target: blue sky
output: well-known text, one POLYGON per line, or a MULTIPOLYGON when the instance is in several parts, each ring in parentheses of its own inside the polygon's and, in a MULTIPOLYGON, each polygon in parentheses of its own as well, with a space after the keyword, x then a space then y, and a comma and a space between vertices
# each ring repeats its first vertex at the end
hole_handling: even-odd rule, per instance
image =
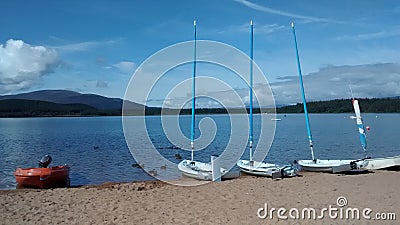
MULTIPOLYGON (((193 40, 193 19, 198 20, 198 39, 219 41, 231 45, 248 54, 249 50, 249 20, 254 19, 254 59, 265 74, 279 103, 294 103, 300 101, 296 64, 290 22, 295 21, 306 91, 309 99, 314 100, 349 97, 347 84, 351 82, 358 97, 383 97, 400 95, 400 2, 396 0, 387 0, 375 1, 371 0, 301 1, 290 0, 274 1, 239 0, 203 1, 60 1, 23 1, 3 1, 0 10, 0 26, 3 30, 0 34, 0 94, 9 94, 44 89, 65 89, 88 93, 94 93, 112 97, 123 97, 127 84, 136 68, 149 57, 161 49, 180 42, 193 40)), ((155 92, 153 97, 163 99, 164 92, 155 92)), ((182 79, 190 78, 190 67, 187 74, 182 75, 182 79)), ((236 83, 235 88, 245 88, 244 84, 236 83)))

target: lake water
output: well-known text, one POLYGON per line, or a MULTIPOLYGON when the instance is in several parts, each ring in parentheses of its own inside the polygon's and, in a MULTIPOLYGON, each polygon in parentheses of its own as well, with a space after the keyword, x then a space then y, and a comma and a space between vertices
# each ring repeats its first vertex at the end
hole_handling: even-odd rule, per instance
MULTIPOLYGON (((70 117, 66 118, 0 118, 0 189, 14 189, 16 185, 13 173, 17 167, 36 167, 41 157, 46 154, 50 154, 53 159, 52 165, 68 164, 71 168, 70 176, 72 185, 98 184, 111 181, 133 181, 154 179, 146 173, 143 169, 132 166, 135 162, 130 152, 123 133, 121 117, 70 117)), ((353 159, 362 157, 363 153, 358 136, 358 131, 354 120, 348 118, 352 114, 310 114, 310 121, 314 139, 314 149, 316 157, 320 159, 353 159)), ((278 115, 282 120, 277 122, 275 136, 271 148, 265 161, 286 164, 296 159, 311 159, 303 114, 278 115)), ((400 155, 400 146, 399 131, 400 125, 400 114, 363 114, 364 124, 370 126, 372 130, 367 133, 369 155, 373 157, 382 157, 400 155)), ((216 136, 209 146, 205 149, 195 153, 195 158, 200 161, 209 161, 211 154, 221 154, 228 143, 231 132, 230 119, 228 115, 200 115, 196 118, 200 120, 205 117, 209 117, 213 119, 217 127, 216 136)), ((190 152, 174 148, 164 133, 158 116, 145 117, 148 134, 159 153, 175 164, 179 162, 174 155, 179 154, 186 158, 190 158, 190 152)), ((181 116, 179 120, 183 132, 188 137, 190 124, 190 116, 181 116)), ((255 143, 258 139, 258 134, 261 128, 260 115, 255 115, 254 120, 255 143)), ((143 142, 142 138, 132 136, 133 145, 140 146, 143 142)), ((139 117, 130 117, 131 124, 139 123, 145 118, 139 117)), ((261 129, 271 131, 271 125, 268 121, 261 129)), ((248 158, 248 149, 241 158, 248 158)), ((180 178, 175 175, 171 175, 171 179, 180 178)))

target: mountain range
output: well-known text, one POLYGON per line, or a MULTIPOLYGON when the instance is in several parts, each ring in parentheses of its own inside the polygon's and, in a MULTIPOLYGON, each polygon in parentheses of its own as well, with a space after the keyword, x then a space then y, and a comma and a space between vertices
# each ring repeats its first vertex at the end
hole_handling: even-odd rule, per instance
POLYGON ((138 109, 142 109, 146 106, 140 104, 118 98, 110 98, 99 95, 93 94, 82 94, 74 91, 64 90, 40 90, 26 93, 22 93, 13 95, 6 95, 0 96, 0 100, 13 99, 29 100, 50 102, 60 104, 81 104, 89 106, 99 110, 121 110, 124 102, 126 108, 134 110, 138 109))
MULTIPOLYGON (((161 108, 147 106, 118 98, 110 98, 94 94, 84 94, 73 91, 65 90, 42 90, 12 95, 6 95, 0 96, 0 117, 26 117, 49 116, 121 116, 122 112, 122 108, 125 103, 125 115, 143 115, 143 109, 145 109, 145 115, 160 115, 161 108)), ((376 99, 359 99, 361 108, 363 113, 369 112, 372 113, 400 113, 400 96, 376 99)), ((350 99, 337 99, 327 101, 307 102, 309 113, 343 113, 354 112, 350 99)), ((277 113, 303 113, 303 107, 301 103, 295 105, 281 106, 276 108, 277 113)), ((201 108, 196 110, 197 114, 223 114, 228 112, 223 108, 201 108)), ((165 114, 191 114, 191 109, 171 109, 163 108, 165 114)), ((261 109, 255 106, 254 113, 267 112, 273 112, 274 109, 265 108, 261 109)), ((231 109, 230 113, 240 113, 240 110, 231 109)))

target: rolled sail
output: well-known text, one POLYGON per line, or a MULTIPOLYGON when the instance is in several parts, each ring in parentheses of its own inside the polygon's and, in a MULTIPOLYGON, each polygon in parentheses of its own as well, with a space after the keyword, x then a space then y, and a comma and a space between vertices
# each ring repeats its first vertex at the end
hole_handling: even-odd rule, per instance
POLYGON ((359 106, 358 100, 352 100, 353 105, 356 117, 356 122, 358 127, 361 144, 364 150, 365 151, 366 151, 367 145, 366 137, 365 128, 363 124, 363 123, 359 106))

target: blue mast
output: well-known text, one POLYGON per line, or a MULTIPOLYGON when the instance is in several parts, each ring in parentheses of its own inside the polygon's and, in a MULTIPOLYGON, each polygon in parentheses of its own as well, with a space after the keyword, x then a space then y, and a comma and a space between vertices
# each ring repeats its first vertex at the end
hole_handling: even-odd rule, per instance
POLYGON ((250 107, 249 111, 250 115, 250 122, 249 141, 249 147, 250 155, 249 160, 252 161, 252 157, 253 139, 253 86, 252 88, 253 82, 253 22, 251 19, 250 24, 251 29, 250 44, 250 88, 249 92, 250 102, 250 107))
POLYGON ((298 51, 296 35, 293 21, 292 24, 291 23, 294 39, 294 41, 296 53, 297 62, 298 66, 298 73, 300 81, 300 85, 304 110, 305 117, 308 135, 310 150, 311 150, 312 160, 315 161, 313 149, 313 141, 311 131, 308 114, 305 94, 303 82, 301 69, 299 55, 298 51))
POLYGON ((191 125, 191 161, 195 160, 194 159, 194 148, 195 130, 195 86, 196 68, 196 43, 197 39, 196 34, 196 20, 194 20, 194 58, 193 65, 192 84, 192 106, 191 125))

